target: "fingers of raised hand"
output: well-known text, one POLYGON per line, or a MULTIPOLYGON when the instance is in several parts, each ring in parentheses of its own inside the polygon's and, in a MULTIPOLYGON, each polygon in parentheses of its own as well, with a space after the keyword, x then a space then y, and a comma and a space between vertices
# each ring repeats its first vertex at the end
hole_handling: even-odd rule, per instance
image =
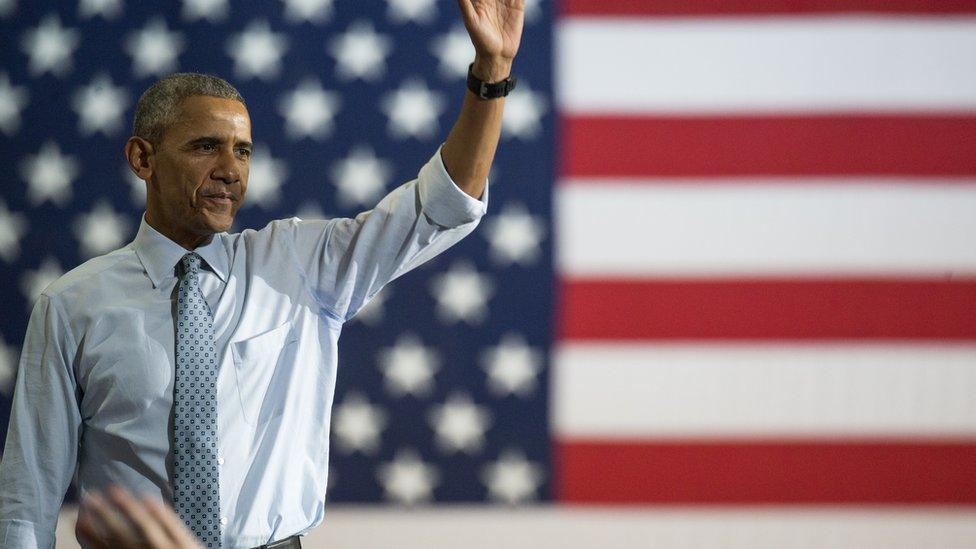
POLYGON ((477 15, 474 7, 471 0, 457 0, 462 13, 462 17, 466 23, 471 23, 476 19, 477 15))

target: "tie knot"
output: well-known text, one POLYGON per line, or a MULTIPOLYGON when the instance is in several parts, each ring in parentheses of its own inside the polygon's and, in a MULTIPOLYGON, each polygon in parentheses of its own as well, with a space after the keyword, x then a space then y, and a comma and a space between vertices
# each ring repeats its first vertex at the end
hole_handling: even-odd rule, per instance
POLYGON ((201 261, 200 256, 194 252, 191 252, 184 255, 181 259, 179 265, 179 276, 181 279, 188 274, 198 275, 201 261))

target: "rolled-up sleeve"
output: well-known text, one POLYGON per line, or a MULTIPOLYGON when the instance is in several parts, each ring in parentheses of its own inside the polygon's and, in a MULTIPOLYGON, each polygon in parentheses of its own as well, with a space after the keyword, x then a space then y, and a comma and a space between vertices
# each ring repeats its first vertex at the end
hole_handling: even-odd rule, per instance
POLYGON ((324 220, 302 220, 295 218, 273 222, 266 230, 282 235, 288 242, 312 292, 323 309, 337 320, 344 321, 356 314, 384 285, 447 249, 473 231, 487 210, 488 188, 478 200, 463 192, 450 177, 444 166, 439 149, 420 170, 417 178, 401 185, 385 196, 375 207, 352 218, 324 220))
POLYGON ((444 166, 439 147, 437 152, 422 168, 418 177, 418 190, 423 212, 435 223, 443 227, 451 228, 456 227, 479 220, 487 212, 487 198, 488 188, 486 184, 484 193, 480 200, 474 199, 459 188, 450 177, 444 166))
POLYGON ((27 330, 18 370, 6 440, 0 467, 0 547, 14 549, 47 549, 54 546, 56 526, 61 505, 75 469, 82 422, 77 399, 77 386, 71 365, 70 350, 74 345, 55 306, 47 295, 41 295, 34 307, 27 330))

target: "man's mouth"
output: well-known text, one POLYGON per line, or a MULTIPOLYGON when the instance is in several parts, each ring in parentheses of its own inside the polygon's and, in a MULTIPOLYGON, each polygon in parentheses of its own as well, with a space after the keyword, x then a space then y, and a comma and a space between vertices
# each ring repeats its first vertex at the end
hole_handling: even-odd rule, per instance
POLYGON ((218 192, 216 193, 209 193, 201 195, 203 198, 217 204, 230 204, 237 199, 233 194, 226 192, 218 192))

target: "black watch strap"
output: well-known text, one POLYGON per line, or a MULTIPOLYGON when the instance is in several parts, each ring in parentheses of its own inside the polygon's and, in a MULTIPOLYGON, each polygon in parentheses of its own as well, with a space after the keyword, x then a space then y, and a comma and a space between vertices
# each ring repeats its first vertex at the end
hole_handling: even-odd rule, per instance
POLYGON ((469 65, 467 76, 467 87, 476 95, 482 99, 493 99, 507 96, 515 87, 516 82, 516 78, 510 76, 498 82, 492 83, 482 81, 473 75, 472 71, 473 63, 469 65))

